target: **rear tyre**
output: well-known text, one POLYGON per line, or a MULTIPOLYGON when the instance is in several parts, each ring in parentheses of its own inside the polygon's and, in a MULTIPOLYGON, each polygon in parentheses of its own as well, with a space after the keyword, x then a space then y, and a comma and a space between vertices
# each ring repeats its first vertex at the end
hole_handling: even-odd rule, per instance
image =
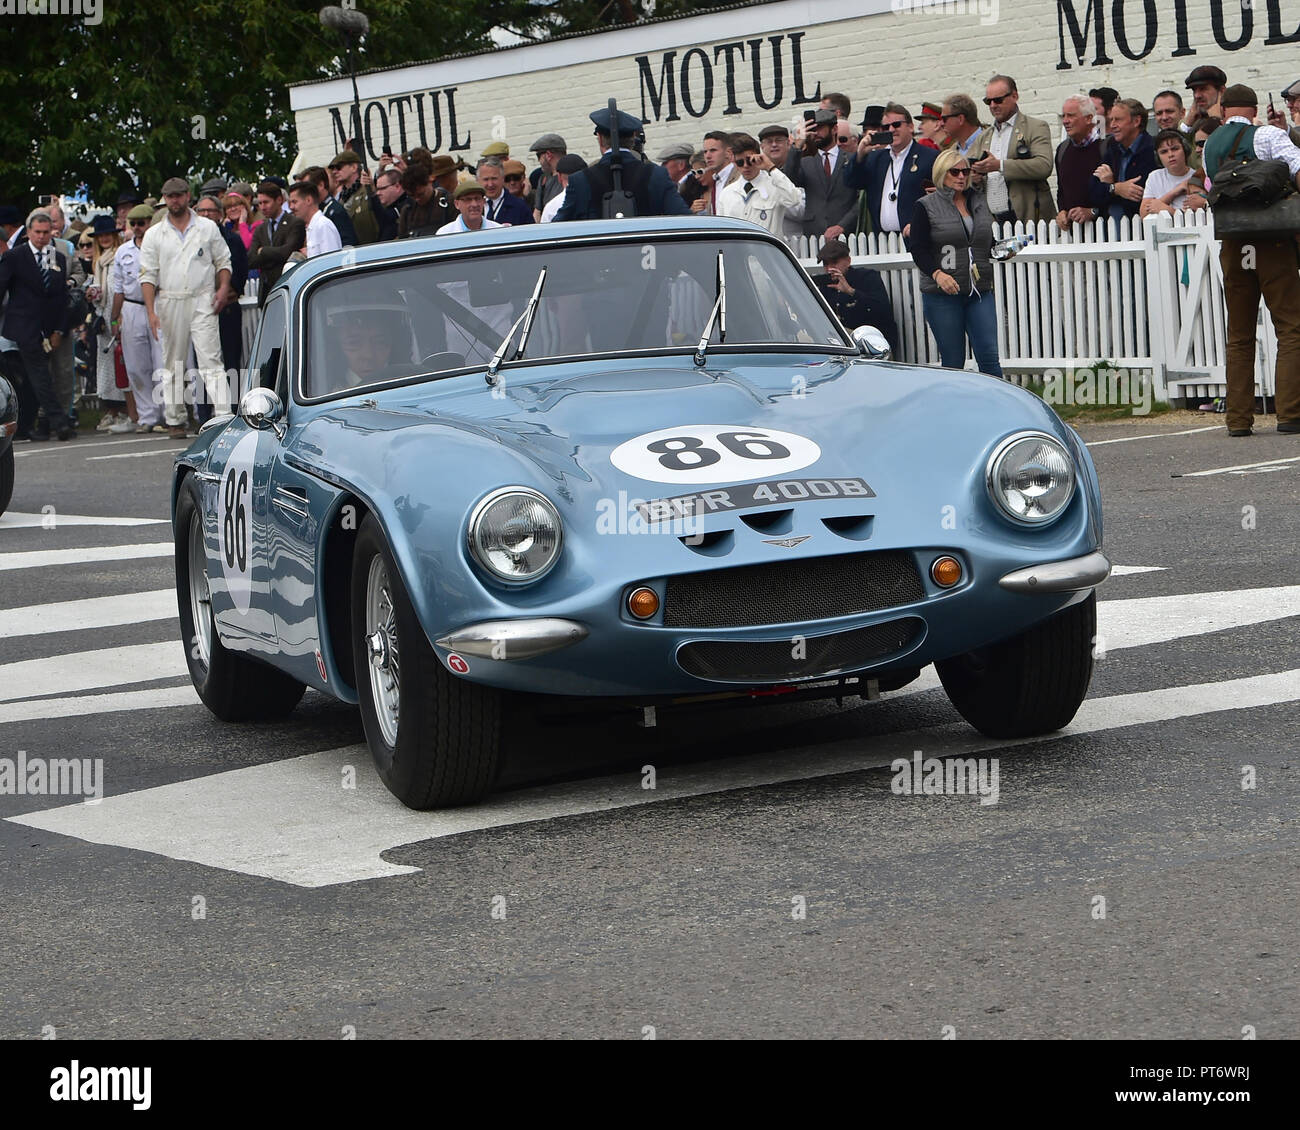
POLYGON ((4 514, 12 498, 15 478, 15 458, 12 446, 9 446, 0 456, 0 515, 4 514))
POLYGON ((1096 628, 1096 593, 1025 632, 999 644, 935 663, 941 682, 955 708, 975 728, 990 738, 1018 738, 1050 733, 1067 725, 1076 713, 1089 687, 1093 664, 1093 644, 1096 628))
POLYGON ((191 474, 181 488, 175 519, 175 567, 179 617, 189 673, 201 700, 216 717, 227 722, 270 720, 284 717, 292 711, 305 692, 304 684, 268 665, 228 650, 220 641, 213 620, 207 574, 202 515, 198 489, 191 474))
POLYGON ((454 676, 444 668, 417 617, 378 521, 368 515, 358 532, 354 553, 351 590, 353 656, 358 696, 365 732, 379 775, 391 792, 411 809, 425 809, 477 802, 492 790, 500 764, 501 692, 454 676))

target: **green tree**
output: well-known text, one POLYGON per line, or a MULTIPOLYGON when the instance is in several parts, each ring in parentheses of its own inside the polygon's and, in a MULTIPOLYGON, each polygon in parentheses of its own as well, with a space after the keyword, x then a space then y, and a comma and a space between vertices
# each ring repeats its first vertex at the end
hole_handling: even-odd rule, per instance
MULTIPOLYGON (((196 182, 215 174, 251 181, 274 170, 286 171, 297 151, 288 88, 293 83, 346 74, 342 39, 319 24, 319 6, 299 0, 207 0, 198 6, 140 0, 129 4, 102 2, 102 22, 92 26, 75 17, 48 16, 6 20, 8 36, 0 86, 0 201, 31 207, 38 193, 68 191, 84 181, 94 202, 109 205, 130 185, 155 195, 166 177, 179 174, 196 182)), ((356 55, 357 71, 492 47, 494 28, 534 40, 715 6, 716 0, 389 0, 359 0, 371 26, 356 55)))

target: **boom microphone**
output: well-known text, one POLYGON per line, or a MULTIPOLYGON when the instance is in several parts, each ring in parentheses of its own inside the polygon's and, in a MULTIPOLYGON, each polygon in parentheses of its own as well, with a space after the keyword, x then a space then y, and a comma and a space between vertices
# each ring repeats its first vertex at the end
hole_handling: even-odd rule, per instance
POLYGON ((369 30, 369 21, 366 15, 352 8, 345 8, 338 6, 327 6, 320 11, 319 18, 322 25, 350 36, 359 36, 367 34, 369 30))

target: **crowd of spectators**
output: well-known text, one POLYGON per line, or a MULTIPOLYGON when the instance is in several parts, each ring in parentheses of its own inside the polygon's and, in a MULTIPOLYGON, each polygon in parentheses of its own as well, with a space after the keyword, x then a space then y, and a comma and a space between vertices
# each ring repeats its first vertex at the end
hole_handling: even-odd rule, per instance
MULTIPOLYGON (((101 430, 185 433, 232 398, 219 374, 239 370, 239 297, 254 278, 259 304, 289 264, 350 245, 565 219, 570 178, 589 168, 558 133, 547 132, 527 147, 532 169, 501 140, 488 145, 473 164, 418 148, 401 155, 385 152, 371 170, 353 140, 326 165, 304 168, 292 182, 271 174, 255 185, 211 177, 192 194, 192 183, 171 177, 155 198, 127 190, 112 215, 69 224, 57 196, 42 197, 33 212, 0 206, 0 293, 6 304, 0 338, 0 367, 18 388, 23 407, 19 439, 75 436, 77 387, 99 399, 101 430), (186 392, 179 372, 199 371, 198 396, 186 392)), ((1056 221, 1059 226, 1206 207, 1207 181, 1200 154, 1223 120, 1224 71, 1200 65, 1186 79, 1189 98, 1172 89, 1155 93, 1151 106, 1105 86, 1066 99, 1060 113, 1061 138, 1054 148, 1049 123, 1022 110, 1016 79, 999 74, 988 81, 980 104, 966 92, 923 102, 915 114, 895 100, 868 106, 856 125, 848 96, 831 92, 794 128, 771 124, 752 134, 710 130, 699 140, 667 143, 653 157, 676 187, 674 211, 742 218, 785 237, 806 236, 829 248, 828 291, 847 317, 881 305, 875 282, 841 261, 850 233, 897 233, 912 240, 930 322, 946 363, 954 363, 968 336, 985 371, 999 372, 985 309, 993 272, 987 267, 993 221, 1056 221), (966 253, 958 263, 940 263, 933 252, 956 239, 966 253)), ((1300 142, 1300 82, 1282 92, 1291 122, 1269 102, 1266 121, 1300 142)), ((626 141, 627 151, 649 163, 640 131, 626 141)))

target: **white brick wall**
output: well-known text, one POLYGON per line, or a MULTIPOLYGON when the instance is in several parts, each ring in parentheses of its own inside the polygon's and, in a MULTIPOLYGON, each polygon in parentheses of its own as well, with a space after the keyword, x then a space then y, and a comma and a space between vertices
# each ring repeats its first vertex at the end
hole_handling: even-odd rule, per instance
MULTIPOLYGON (((898 99, 915 112, 922 101, 961 91, 981 98, 987 77, 1001 70, 1017 78, 1024 112, 1049 120, 1059 141, 1058 113, 1064 96, 1106 84, 1149 105, 1156 92, 1167 87, 1182 90, 1186 74, 1197 64, 1218 64, 1232 81, 1254 85, 1263 101, 1300 76, 1300 0, 1172 0, 1091 0, 1104 9, 1106 42, 1112 65, 1092 66, 1095 32, 1083 64, 1060 71, 1059 9, 1070 7, 1082 22, 1090 0, 948 0, 944 14, 916 10, 931 0, 783 0, 770 4, 485 55, 377 73, 360 78, 362 104, 421 91, 427 92, 454 85, 458 133, 472 143, 462 154, 472 158, 497 136, 509 142, 514 155, 528 159, 527 146, 543 132, 560 132, 573 150, 591 159, 597 153, 587 114, 615 96, 622 108, 639 114, 642 95, 636 56, 647 52, 657 81, 662 52, 677 48, 677 59, 697 44, 711 55, 719 43, 764 37, 764 58, 770 57, 765 36, 800 32, 806 92, 839 90, 850 96, 857 120, 864 105, 898 99), (1116 44, 1114 16, 1120 11, 1133 52, 1142 50, 1147 6, 1157 13, 1157 34, 1153 50, 1140 62, 1126 59, 1116 44), (1253 36, 1244 48, 1231 52, 1217 45, 1211 19, 1220 10, 1227 39, 1241 35, 1243 15, 1253 17, 1253 36), (1194 54, 1173 58, 1178 45, 1175 20, 1185 14, 1186 39, 1194 54), (1274 29, 1297 43, 1264 43, 1274 29)), ((647 147, 652 153, 671 141, 699 143, 708 128, 757 131, 766 124, 796 120, 805 107, 792 105, 789 40, 783 43, 785 94, 783 105, 765 112, 754 104, 748 58, 736 66, 739 115, 725 115, 721 66, 717 67, 713 111, 705 118, 689 118, 679 104, 680 121, 647 123, 647 147)), ((352 89, 345 79, 294 87, 301 164, 325 163, 338 149, 328 107, 341 107, 346 122, 352 89)), ((1076 61, 1068 30, 1065 34, 1068 62, 1076 61)), ((764 84, 771 91, 771 65, 764 65, 764 84)), ((448 145, 444 102, 444 152, 448 145)))

